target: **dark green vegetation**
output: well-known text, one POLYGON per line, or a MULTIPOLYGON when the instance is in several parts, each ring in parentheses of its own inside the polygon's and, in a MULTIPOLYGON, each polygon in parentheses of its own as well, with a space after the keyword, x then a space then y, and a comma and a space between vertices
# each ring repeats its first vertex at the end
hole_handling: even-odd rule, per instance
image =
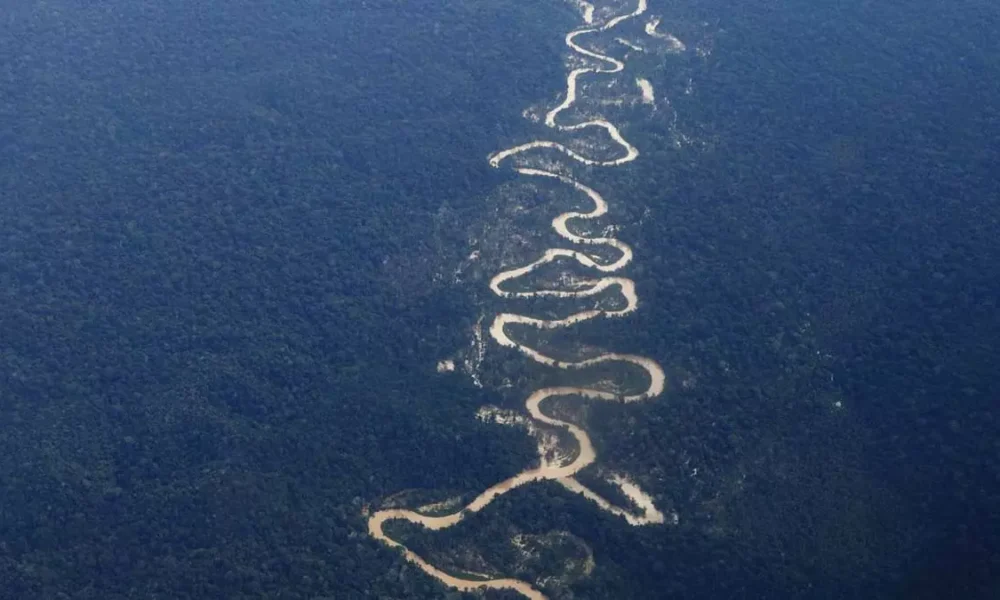
POLYGON ((224 598, 409 597, 434 594, 435 586, 422 577, 396 578, 394 557, 363 536, 362 504, 410 487, 477 489, 530 460, 528 443, 518 433, 477 424, 473 415, 482 398, 463 384, 430 376, 437 356, 466 343, 462 324, 474 318, 467 294, 431 284, 432 275, 461 245, 435 229, 433 217, 442 202, 470 203, 497 181, 482 158, 492 149, 499 123, 515 123, 521 102, 500 91, 523 89, 526 98, 545 97, 559 74, 558 42, 538 20, 511 4, 450 6, 407 16, 396 3, 332 6, 322 2, 47 3, 6 13, 0 34, 0 231, 4 240, 0 252, 0 596, 8 598, 224 598))
MULTIPOLYGON (((531 461, 531 443, 518 431, 477 423, 476 407, 503 400, 456 377, 433 376, 434 361, 465 345, 482 291, 440 282, 467 251, 465 232, 483 226, 480 200, 507 177, 486 166, 486 153, 532 134, 519 112, 562 88, 562 33, 575 25, 575 14, 559 4, 460 2, 192 2, 52 2, 5 8, 0 33, 0 489, 0 598, 433 598, 448 594, 364 535, 363 505, 412 488, 474 493, 531 461)), ((607 194, 638 258, 634 268, 644 308, 628 320, 594 324, 577 335, 602 346, 656 357, 672 376, 669 396, 645 407, 593 407, 589 414, 605 464, 631 472, 682 519, 678 527, 633 530, 552 484, 518 490, 455 531, 412 537, 431 552, 467 543, 501 566, 514 560, 502 542, 511 533, 572 532, 560 556, 581 554, 576 538, 592 548, 597 569, 568 588, 584 598, 995 598, 1000 587, 1000 382, 995 371, 1000 337, 1000 234, 996 142, 1000 120, 998 10, 990 3, 764 2, 697 1, 652 5, 681 40, 714 48, 709 56, 668 58, 650 78, 678 111, 677 129, 702 143, 674 148, 668 111, 619 115, 644 156, 628 168, 594 172, 591 183, 607 194)), ((523 574, 566 574, 541 553, 518 567, 523 574)))

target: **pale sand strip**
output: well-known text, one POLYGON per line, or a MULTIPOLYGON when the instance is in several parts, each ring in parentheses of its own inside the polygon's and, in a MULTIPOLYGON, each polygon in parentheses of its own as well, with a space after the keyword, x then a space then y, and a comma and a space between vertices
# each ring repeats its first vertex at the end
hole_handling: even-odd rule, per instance
POLYGON ((670 43, 672 52, 682 52, 686 50, 686 46, 683 42, 673 35, 668 33, 660 33, 657 29, 661 21, 659 18, 653 18, 645 26, 645 33, 650 36, 655 38, 667 40, 670 43))
POLYGON ((642 47, 635 44, 623 38, 615 38, 615 41, 630 49, 634 51, 642 52, 646 51, 642 47))
POLYGON ((655 104, 655 97, 654 90, 650 81, 643 78, 636 78, 636 82, 641 91, 643 104, 655 104))
POLYGON ((577 5, 582 10, 584 22, 587 24, 592 24, 594 15, 595 7, 593 4, 584 0, 571 0, 571 2, 577 5))

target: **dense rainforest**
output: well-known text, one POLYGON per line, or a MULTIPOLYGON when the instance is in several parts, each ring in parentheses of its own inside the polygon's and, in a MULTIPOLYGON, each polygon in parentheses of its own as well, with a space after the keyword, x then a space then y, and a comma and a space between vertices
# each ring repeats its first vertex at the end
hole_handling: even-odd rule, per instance
MULTIPOLYGON (((463 1, 55 1, 8 4, 0 21, 0 549, 0 599, 466 598, 442 586, 366 535, 365 511, 392 502, 429 502, 477 492, 536 461, 534 443, 520 430, 481 422, 475 412, 486 403, 517 409, 530 384, 566 377, 492 349, 480 367, 483 388, 461 373, 437 373, 436 361, 466 352, 475 323, 503 305, 484 291, 514 224, 541 231, 560 208, 543 206, 519 215, 496 194, 513 176, 487 165, 488 153, 541 134, 521 111, 557 100, 566 83, 564 33, 580 25, 580 11, 568 2, 463 1), (483 253, 482 268, 467 267, 473 246, 483 253)), ((518 489, 452 531, 399 530, 428 556, 473 546, 496 572, 556 581, 546 591, 558 598, 993 599, 1000 593, 1000 317, 1000 177, 996 172, 1000 126, 1000 8, 982 1, 933 2, 650 0, 650 9, 689 50, 637 61, 661 100, 620 110, 613 116, 643 156, 622 169, 593 169, 589 182, 607 195, 619 237, 633 246, 641 309, 627 319, 596 322, 573 333, 573 341, 653 357, 668 371, 668 392, 654 402, 633 406, 589 404, 583 413, 605 465, 633 473, 678 522, 635 529, 552 483, 518 489), (515 560, 502 541, 514 533, 550 541, 529 560, 515 560), (590 574, 567 567, 581 556, 594 558, 590 574)))

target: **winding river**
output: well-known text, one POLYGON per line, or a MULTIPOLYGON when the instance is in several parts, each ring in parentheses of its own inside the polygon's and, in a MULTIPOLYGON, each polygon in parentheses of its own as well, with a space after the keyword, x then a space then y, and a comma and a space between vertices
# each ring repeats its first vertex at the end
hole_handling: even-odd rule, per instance
MULTIPOLYGON (((570 327, 592 319, 623 317, 636 310, 639 302, 633 280, 615 274, 631 262, 634 254, 628 245, 613 237, 585 235, 574 231, 574 225, 606 215, 609 205, 596 190, 561 172, 528 166, 514 158, 529 152, 555 151, 583 165, 612 167, 635 161, 639 153, 612 123, 600 118, 572 124, 560 124, 559 115, 576 103, 580 78, 587 76, 619 73, 626 67, 622 61, 581 45, 588 35, 608 31, 647 12, 647 0, 639 0, 633 11, 595 23, 595 6, 579 1, 586 25, 565 35, 565 45, 588 65, 574 69, 567 75, 565 99, 545 115, 544 125, 560 132, 603 131, 618 150, 605 159, 586 156, 556 141, 537 140, 496 152, 488 158, 494 168, 508 161, 516 163, 513 169, 522 176, 558 181, 589 202, 591 209, 562 213, 551 222, 555 233, 578 248, 598 246, 606 250, 598 256, 581 249, 551 248, 531 263, 496 274, 489 283, 491 291, 501 298, 587 298, 612 290, 625 300, 619 308, 583 310, 560 319, 543 319, 507 312, 496 314, 488 331, 498 345, 518 351, 536 362, 566 370, 581 370, 605 363, 629 363, 647 373, 646 388, 631 394, 614 393, 603 389, 567 386, 543 387, 530 394, 524 404, 531 421, 570 433, 578 446, 571 460, 549 458, 540 443, 540 464, 486 489, 465 506, 449 514, 432 516, 405 509, 377 510, 368 517, 369 534, 386 545, 400 549, 407 560, 446 585, 464 592, 485 589, 509 589, 536 600, 547 597, 529 582, 511 578, 473 579, 447 574, 389 536, 384 529, 388 521, 405 520, 430 530, 444 529, 485 508, 497 497, 529 482, 552 480, 592 501, 601 508, 636 526, 666 522, 666 516, 657 509, 651 497, 627 477, 615 474, 608 479, 638 510, 619 508, 577 480, 574 476, 597 460, 590 436, 582 427, 545 413, 546 400, 559 397, 626 403, 648 400, 662 393, 666 379, 663 370, 653 359, 629 354, 607 353, 576 361, 560 360, 517 340, 511 330, 513 325, 547 331, 570 327), (510 290, 508 285, 547 264, 567 259, 600 275, 587 279, 575 279, 566 289, 510 290)), ((658 18, 647 22, 645 32, 652 37, 667 37, 657 31, 658 18)), ((642 95, 652 94, 646 81, 642 95)))

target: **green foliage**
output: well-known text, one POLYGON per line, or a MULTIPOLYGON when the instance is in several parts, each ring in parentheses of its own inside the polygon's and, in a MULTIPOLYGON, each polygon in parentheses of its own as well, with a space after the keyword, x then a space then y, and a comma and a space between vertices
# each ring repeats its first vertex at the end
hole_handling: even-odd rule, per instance
MULTIPOLYGON (((483 200, 508 176, 487 166, 486 154, 527 133, 519 112, 563 88, 562 34, 578 22, 568 5, 518 2, 181 2, 10 3, 0 27, 0 577, 0 598, 458 598, 367 537, 363 510, 402 490, 477 492, 532 463, 535 449, 522 431, 479 423, 477 407, 511 400, 434 371, 435 361, 467 345, 482 289, 447 283, 466 251, 467 233, 484 228, 483 200)), ((635 276, 643 307, 629 319, 590 323, 570 341, 656 357, 667 369, 671 388, 663 399, 637 406, 590 405, 584 413, 606 468, 629 472, 681 521, 678 525, 633 529, 552 483, 518 489, 452 531, 401 531, 415 548, 465 569, 541 578, 566 575, 545 589, 559 598, 993 598, 1000 583, 1000 423, 996 414, 1000 237, 995 147, 1000 100, 995 8, 984 3, 742 2, 707 0, 652 6, 693 51, 643 68, 673 109, 624 111, 624 132, 644 155, 629 167, 591 173, 636 252, 635 276), (507 542, 512 534, 547 540, 555 530, 571 533, 524 561, 507 542), (598 566, 587 578, 572 569, 586 546, 598 566)), ((485 377, 511 376, 520 388, 560 377, 517 359, 495 359, 485 377)))

